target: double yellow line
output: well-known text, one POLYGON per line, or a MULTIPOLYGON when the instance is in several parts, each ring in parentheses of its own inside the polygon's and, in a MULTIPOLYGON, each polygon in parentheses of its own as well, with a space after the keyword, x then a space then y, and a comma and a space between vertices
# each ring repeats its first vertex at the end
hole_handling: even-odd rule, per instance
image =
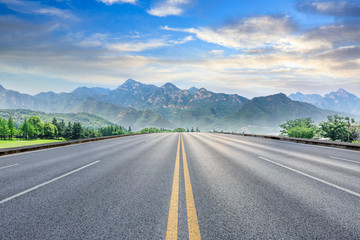
POLYGON ((187 216, 188 224, 189 240, 194 240, 201 239, 200 231, 197 217, 195 205, 188 167, 185 149, 182 134, 179 134, 174 174, 172 189, 169 211, 167 226, 166 237, 165 239, 168 240, 177 239, 178 235, 178 217, 179 195, 180 155, 180 146, 181 148, 183 163, 184 177, 186 200, 187 216))

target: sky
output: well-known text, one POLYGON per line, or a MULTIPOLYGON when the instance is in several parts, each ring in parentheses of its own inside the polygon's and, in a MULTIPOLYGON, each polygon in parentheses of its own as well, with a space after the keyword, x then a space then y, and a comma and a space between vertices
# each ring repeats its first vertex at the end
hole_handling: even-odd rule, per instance
POLYGON ((115 88, 128 79, 159 86, 169 81, 182 89, 193 87, 202 87, 215 92, 236 93, 249 98, 274 94, 281 92, 288 94, 296 92, 324 94, 342 88, 360 97, 360 0, 301 0, 228 0, 224 1, 212 0, 22 0, 0 0, 0 84, 7 88, 25 93, 34 94, 44 91, 69 92, 80 86, 115 88))

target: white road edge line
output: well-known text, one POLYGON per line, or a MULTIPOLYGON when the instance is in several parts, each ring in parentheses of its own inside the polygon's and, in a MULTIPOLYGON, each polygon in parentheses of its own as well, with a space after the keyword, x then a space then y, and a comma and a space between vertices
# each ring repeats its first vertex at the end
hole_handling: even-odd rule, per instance
POLYGON ((0 169, 10 168, 11 167, 17 166, 20 164, 15 164, 11 165, 2 167, 0 167, 0 169))
POLYGON ((333 187, 337 189, 353 195, 357 197, 360 197, 360 193, 355 192, 345 188, 332 183, 326 181, 316 177, 300 171, 286 166, 284 165, 273 161, 259 156, 260 159, 267 161, 276 165, 280 166, 284 168, 302 175, 317 181, 325 184, 329 186, 333 187))
POLYGON ((79 168, 67 173, 55 178, 45 182, 36 186, 19 193, 5 199, 0 201, 0 205, 11 200, 23 195, 30 192, 35 190, 46 185, 58 180, 74 173, 84 169, 92 165, 99 163, 101 161, 96 161, 89 164, 79 168))
POLYGON ((360 164, 360 162, 352 160, 341 158, 330 156, 329 157, 333 159, 345 161, 355 163, 360 164))

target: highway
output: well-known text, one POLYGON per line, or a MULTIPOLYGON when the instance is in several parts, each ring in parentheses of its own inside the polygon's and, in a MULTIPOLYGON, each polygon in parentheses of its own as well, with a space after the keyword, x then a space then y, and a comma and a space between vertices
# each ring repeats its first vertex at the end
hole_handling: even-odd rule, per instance
POLYGON ((360 239, 360 152, 264 139, 232 135, 203 133, 164 133, 158 134, 139 135, 18 154, 0 157, 0 239, 209 239, 360 239))

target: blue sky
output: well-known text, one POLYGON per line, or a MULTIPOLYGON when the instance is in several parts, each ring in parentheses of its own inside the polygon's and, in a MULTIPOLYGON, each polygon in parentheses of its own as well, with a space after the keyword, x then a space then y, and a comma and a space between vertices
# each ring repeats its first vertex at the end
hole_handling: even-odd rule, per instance
POLYGON ((145 83, 151 83, 160 86, 167 82, 171 82, 183 89, 193 87, 203 87, 216 92, 237 93, 246 97, 266 95, 282 92, 287 94, 299 91, 306 93, 325 93, 342 88, 360 96, 360 1, 348 0, 331 1, 307 0, 229 0, 225 1, 209 0, 51 0, 44 1, 13 0, 0 0, 0 84, 7 88, 33 94, 43 91, 68 92, 79 86, 97 86, 115 88, 129 78, 145 83))

